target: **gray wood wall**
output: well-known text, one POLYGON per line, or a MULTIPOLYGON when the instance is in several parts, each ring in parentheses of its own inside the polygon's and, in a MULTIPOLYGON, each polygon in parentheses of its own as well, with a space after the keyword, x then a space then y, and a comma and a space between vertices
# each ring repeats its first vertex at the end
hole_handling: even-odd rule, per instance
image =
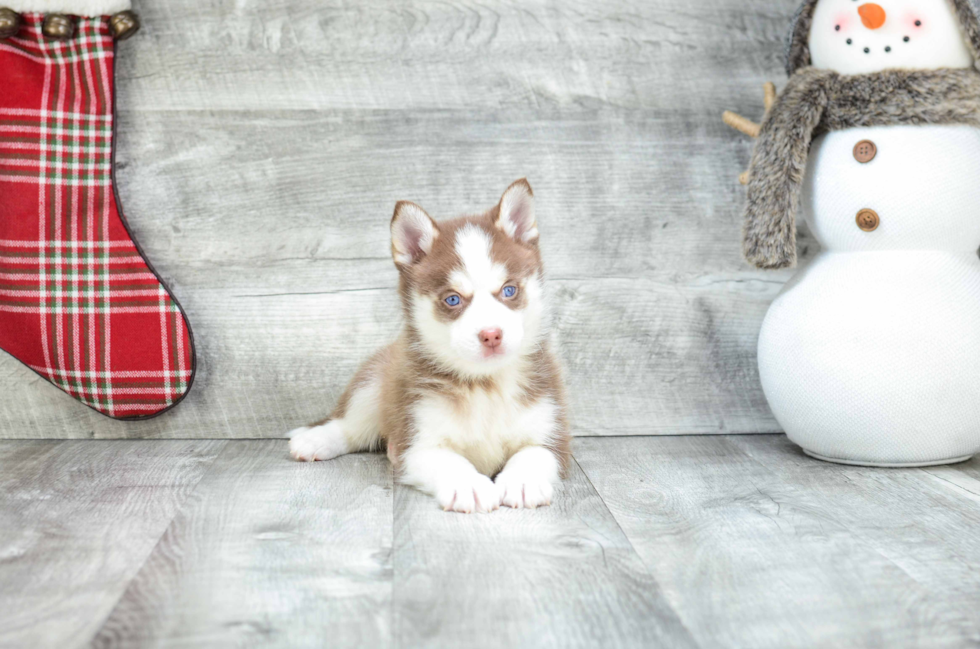
POLYGON ((100 437, 275 437, 328 411, 359 361, 397 332, 396 273, 389 258, 388 223, 396 199, 412 199, 440 218, 488 208, 512 180, 526 175, 534 187, 577 435, 765 432, 778 430, 760 389, 755 360, 756 333, 769 303, 792 272, 755 272, 740 258, 740 211, 745 193, 736 176, 747 167, 751 142, 720 123, 722 109, 761 116, 763 81, 782 83, 782 43, 795 0, 357 0, 160 0, 136 2, 145 26, 137 37, 120 45, 118 61, 118 180, 132 230, 189 313, 198 344, 199 372, 193 392, 180 407, 159 419, 138 423, 113 422, 78 404, 4 354, 0 357, 0 436, 19 438, 100 437))

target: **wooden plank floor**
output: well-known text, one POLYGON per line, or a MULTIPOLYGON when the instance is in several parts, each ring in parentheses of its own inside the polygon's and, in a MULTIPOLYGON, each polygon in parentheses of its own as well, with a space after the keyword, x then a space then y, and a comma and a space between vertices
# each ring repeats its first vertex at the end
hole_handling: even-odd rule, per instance
POLYGON ((963 647, 980 643, 980 461, 929 469, 871 469, 824 464, 805 457, 782 436, 579 438, 574 447, 576 462, 550 508, 475 516, 448 514, 416 491, 393 485, 389 466, 381 455, 352 455, 328 463, 300 464, 288 460, 284 441, 0 441, 0 647, 212 647, 227 646, 534 647, 963 647))

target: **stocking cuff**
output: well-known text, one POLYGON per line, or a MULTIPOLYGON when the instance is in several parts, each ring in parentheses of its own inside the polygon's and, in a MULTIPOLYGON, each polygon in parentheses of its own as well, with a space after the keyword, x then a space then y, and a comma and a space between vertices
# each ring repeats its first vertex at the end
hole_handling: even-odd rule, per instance
POLYGON ((90 17, 115 14, 119 12, 131 9, 131 0, 0 0, 0 5, 21 13, 59 13, 90 17))

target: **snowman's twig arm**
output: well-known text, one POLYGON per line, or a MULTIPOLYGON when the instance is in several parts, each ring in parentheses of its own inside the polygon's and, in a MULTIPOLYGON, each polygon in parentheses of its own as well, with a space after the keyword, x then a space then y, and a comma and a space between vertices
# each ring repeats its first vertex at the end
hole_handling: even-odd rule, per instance
POLYGON ((763 87, 764 91, 764 106, 767 113, 775 102, 777 95, 775 84, 771 82, 766 82, 763 87))
POLYGON ((723 122, 730 127, 747 135, 753 138, 758 138, 761 128, 760 124, 753 122, 748 119, 730 111, 725 111, 722 116, 723 122))
MULTIPOLYGON (((722 119, 725 124, 738 131, 753 138, 758 138, 761 130, 761 125, 731 111, 724 111, 722 119)), ((768 82, 763 85, 764 97, 764 107, 767 114, 776 100, 777 94, 775 84, 768 82)), ((748 172, 743 172, 739 177, 739 182, 743 185, 747 185, 749 181, 749 176, 748 172)))

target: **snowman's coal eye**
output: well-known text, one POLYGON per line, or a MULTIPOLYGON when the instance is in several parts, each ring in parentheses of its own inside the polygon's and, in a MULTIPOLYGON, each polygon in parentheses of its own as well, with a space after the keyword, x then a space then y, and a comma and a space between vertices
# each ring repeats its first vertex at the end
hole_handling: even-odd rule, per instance
POLYGON ((916 27, 920 27, 922 25, 922 21, 920 20, 916 20, 914 24, 915 24, 916 27))

